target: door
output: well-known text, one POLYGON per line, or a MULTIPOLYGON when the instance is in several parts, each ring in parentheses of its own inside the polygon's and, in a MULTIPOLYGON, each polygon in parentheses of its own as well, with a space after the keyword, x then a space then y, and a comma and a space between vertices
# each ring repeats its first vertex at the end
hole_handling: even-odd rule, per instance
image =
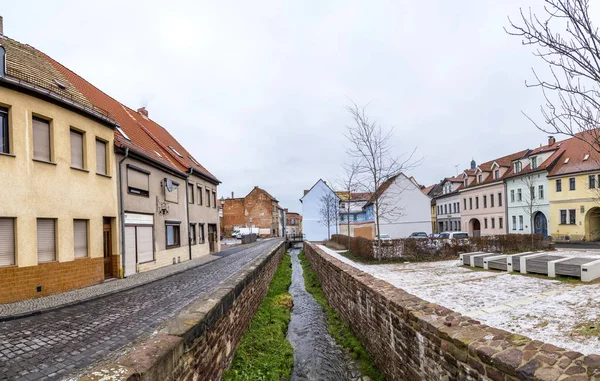
POLYGON ((534 218, 534 233, 536 234, 540 234, 544 237, 548 236, 547 235, 547 220, 545 216, 542 212, 537 212, 534 218))
POLYGON ((136 273, 136 228, 131 226, 125 226, 125 263, 124 276, 126 277, 132 275, 136 273))
POLYGON ((208 229, 209 249, 210 253, 214 253, 216 249, 217 243, 217 230, 216 225, 212 224, 208 224, 208 229))
POLYGON ((103 242, 104 264, 104 275, 105 279, 114 277, 113 271, 112 254, 112 239, 110 219, 109 222, 105 220, 103 226, 103 242))

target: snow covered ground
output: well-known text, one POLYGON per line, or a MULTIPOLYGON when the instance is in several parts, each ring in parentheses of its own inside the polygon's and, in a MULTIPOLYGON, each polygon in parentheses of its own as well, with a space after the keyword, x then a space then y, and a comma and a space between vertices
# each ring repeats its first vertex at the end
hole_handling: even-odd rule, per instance
MULTIPOLYGON (((600 354, 600 284, 571 284, 549 279, 542 279, 500 272, 482 271, 475 271, 459 266, 458 260, 420 263, 369 265, 357 263, 324 246, 319 247, 338 259, 423 299, 439 304, 495 327, 586 354, 600 354), (597 334, 580 335, 582 325, 590 329, 597 334)), ((600 251, 558 251, 551 254, 558 255, 600 258, 600 251)))

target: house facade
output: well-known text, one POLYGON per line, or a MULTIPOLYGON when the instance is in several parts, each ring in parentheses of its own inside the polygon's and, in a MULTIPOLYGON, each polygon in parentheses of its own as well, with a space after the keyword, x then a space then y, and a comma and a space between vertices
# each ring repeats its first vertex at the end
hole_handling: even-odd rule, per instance
POLYGON ((0 31, 0 60, 7 65, 0 65, 0 172, 4 181, 0 206, 0 290, 0 304, 42 296, 97 284, 118 271, 119 251, 117 181, 114 154, 112 150, 116 122, 105 110, 95 107, 33 48, 3 36, 0 31))
POLYGON ((364 208, 365 205, 369 200, 372 194, 367 192, 341 192, 335 192, 340 199, 339 214, 339 230, 340 234, 347 235, 354 237, 362 237, 364 238, 373 239, 375 234, 372 221, 368 219, 366 210, 364 208))
MULTIPOLYGON (((340 199, 338 195, 320 178, 309 190, 305 190, 303 197, 299 200, 302 204, 303 230, 306 239, 310 241, 322 241, 328 239, 328 227, 322 221, 320 211, 322 204, 322 198, 328 195, 334 198, 339 206, 340 199)), ((329 225, 329 230, 330 234, 335 234, 339 232, 339 220, 329 225)))
POLYGON ((401 173, 392 177, 382 184, 373 194, 369 201, 365 204, 364 208, 367 214, 367 220, 376 225, 375 221, 376 217, 375 209, 379 203, 380 213, 380 232, 376 232, 375 237, 379 234, 387 234, 392 238, 405 238, 414 232, 424 232, 427 234, 432 234, 431 217, 430 209, 431 207, 431 199, 423 192, 423 188, 412 178, 401 173))
POLYGON ((512 161, 521 157, 528 151, 525 150, 490 161, 477 166, 474 159, 471 163, 471 167, 463 172, 462 177, 464 183, 459 191, 461 203, 461 219, 462 231, 468 232, 470 236, 474 236, 506 234, 506 192, 504 179, 512 174, 512 161))
POLYGON ((285 214, 283 210, 279 205, 278 200, 262 188, 256 186, 243 198, 228 198, 224 200, 223 211, 223 222, 225 235, 230 236, 232 231, 241 228, 253 228, 260 237, 282 237, 285 233, 285 214))
POLYGON ((291 236, 295 236, 302 235, 302 216, 298 213, 290 212, 285 208, 286 224, 286 235, 291 236))
MULTIPOLYGON (((558 160, 556 164, 548 173, 550 208, 549 215, 551 236, 556 240, 575 240, 596 241, 600 239, 600 191, 599 187, 600 181, 600 158, 596 152, 590 148, 587 143, 577 138, 572 138, 562 142, 564 152, 558 160)), ((580 137, 586 139, 584 135, 580 137)))
POLYGON ((506 186, 507 222, 508 233, 515 234, 527 234, 534 233, 548 236, 551 217, 550 208, 548 173, 560 158, 564 149, 561 142, 557 143, 554 138, 550 137, 547 145, 542 146, 533 150, 528 150, 524 156, 513 160, 512 173, 504 179, 506 186))
POLYGON ((455 231, 461 231, 461 207, 459 191, 463 184, 463 179, 461 178, 454 177, 444 179, 441 183, 441 190, 435 197, 436 232, 455 231))

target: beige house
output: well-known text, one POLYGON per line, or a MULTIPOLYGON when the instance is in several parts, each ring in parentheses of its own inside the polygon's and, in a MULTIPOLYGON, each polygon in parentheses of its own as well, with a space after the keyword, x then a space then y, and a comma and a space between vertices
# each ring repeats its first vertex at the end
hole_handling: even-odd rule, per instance
POLYGON ((83 287, 102 282, 106 276, 112 276, 114 267, 118 262, 118 216, 117 181, 113 149, 115 121, 105 111, 95 107, 33 48, 2 36, 0 30, 0 62, 6 62, 6 67, 0 65, 0 170, 3 181, 0 196, 0 304, 83 287))

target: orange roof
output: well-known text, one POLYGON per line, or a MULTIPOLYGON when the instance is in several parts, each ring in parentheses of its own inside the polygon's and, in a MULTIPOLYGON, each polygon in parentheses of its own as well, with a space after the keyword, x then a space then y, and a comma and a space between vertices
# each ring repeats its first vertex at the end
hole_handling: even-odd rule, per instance
POLYGON ((585 134, 577 134, 577 137, 571 138, 563 141, 561 146, 562 154, 550 171, 549 170, 548 176, 556 176, 579 173, 580 172, 596 171, 600 170, 600 156, 586 141, 581 140, 585 138, 585 134))
POLYGON ((352 192, 350 193, 350 197, 348 197, 348 192, 344 191, 335 191, 335 193, 340 199, 341 200, 350 200, 352 201, 367 200, 371 197, 372 193, 370 192, 352 192))
MULTIPOLYGON (((509 155, 508 155, 483 163, 478 166, 480 168, 485 172, 481 174, 482 176, 482 182, 474 182, 463 188, 466 189, 477 186, 495 183, 503 180, 508 177, 512 174, 512 161, 516 159, 520 158, 530 150, 523 150, 509 155), (504 175, 497 179, 492 176, 491 168, 494 162, 503 167, 509 168, 504 175)), ((466 173, 474 176, 478 176, 475 170, 465 170, 466 173)))

